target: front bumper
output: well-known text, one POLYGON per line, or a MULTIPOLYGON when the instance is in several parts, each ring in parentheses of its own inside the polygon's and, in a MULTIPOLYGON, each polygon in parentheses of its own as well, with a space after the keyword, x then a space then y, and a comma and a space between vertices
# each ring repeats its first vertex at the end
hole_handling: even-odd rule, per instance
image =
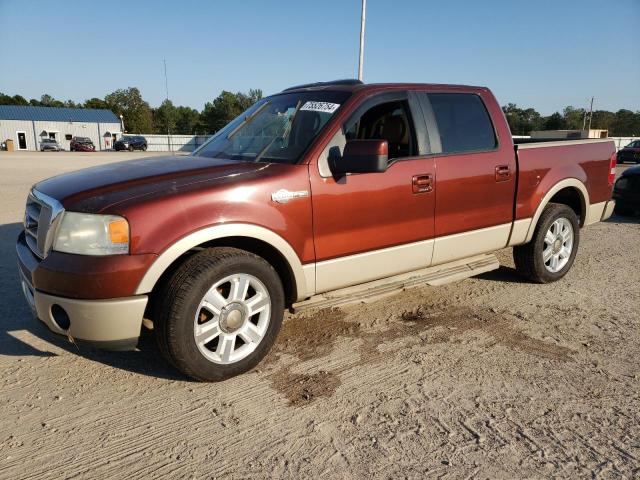
POLYGON ((36 316, 40 320, 54 333, 66 336, 72 340, 111 350, 129 350, 136 347, 142 326, 142 319, 149 298, 145 295, 103 300, 87 300, 73 299, 51 295, 35 290, 22 274, 22 289, 26 299, 36 316))

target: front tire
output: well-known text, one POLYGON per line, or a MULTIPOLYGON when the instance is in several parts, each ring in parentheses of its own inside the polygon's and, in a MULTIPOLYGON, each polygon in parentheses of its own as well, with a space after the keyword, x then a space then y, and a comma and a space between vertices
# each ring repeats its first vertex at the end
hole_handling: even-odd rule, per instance
POLYGON ((154 317, 154 331, 159 348, 167 360, 186 375, 201 381, 219 381, 245 372, 255 367, 271 348, 281 327, 284 310, 284 292, 278 273, 262 258, 242 250, 224 247, 207 249, 192 256, 174 272, 159 293, 157 306, 154 317))
POLYGON ((573 264, 579 245, 579 223, 578 218, 574 211, 568 206, 561 204, 550 203, 543 211, 536 226, 531 242, 513 248, 513 253, 516 270, 525 277, 537 283, 548 283, 556 281, 565 276, 573 264))

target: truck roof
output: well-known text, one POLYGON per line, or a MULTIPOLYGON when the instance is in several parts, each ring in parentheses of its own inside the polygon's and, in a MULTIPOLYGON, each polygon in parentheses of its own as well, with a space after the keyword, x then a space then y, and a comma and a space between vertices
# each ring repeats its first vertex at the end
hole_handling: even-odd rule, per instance
POLYGON ((358 80, 352 79, 345 79, 323 82, 318 82, 294 86, 285 89, 280 93, 289 92, 312 91, 321 90, 355 92, 370 90, 381 90, 386 88, 390 89, 407 88, 454 90, 474 91, 483 90, 488 90, 487 87, 466 85, 425 83, 374 83, 366 84, 358 80))

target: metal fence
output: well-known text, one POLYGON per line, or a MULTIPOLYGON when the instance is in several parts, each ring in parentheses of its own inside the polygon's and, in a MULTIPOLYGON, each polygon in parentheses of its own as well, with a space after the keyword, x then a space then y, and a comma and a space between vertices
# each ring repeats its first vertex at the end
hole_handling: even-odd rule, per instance
POLYGON ((212 135, 163 135, 151 134, 145 135, 143 134, 147 141, 147 151, 169 152, 173 151, 180 152, 191 152, 206 142, 212 135))
MULTIPOLYGON (((213 135, 166 135, 151 134, 147 135, 142 135, 147 139, 148 147, 148 151, 167 152, 175 151, 176 152, 191 152, 206 142, 213 135)), ((615 144, 617 150, 622 149, 632 141, 640 139, 640 137, 609 137, 615 144)), ((513 138, 531 138, 528 136, 524 136, 514 135, 513 138)))
POLYGON ((610 137, 615 143, 616 149, 619 150, 623 148, 631 142, 635 140, 640 140, 640 137, 610 137))

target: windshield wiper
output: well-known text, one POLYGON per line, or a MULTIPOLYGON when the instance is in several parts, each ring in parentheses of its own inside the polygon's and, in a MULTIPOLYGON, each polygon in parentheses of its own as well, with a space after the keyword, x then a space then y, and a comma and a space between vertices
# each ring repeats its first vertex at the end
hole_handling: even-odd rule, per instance
POLYGON ((280 137, 276 137, 267 144, 264 148, 260 150, 256 156, 253 161, 257 163, 260 159, 268 150, 278 138, 285 139, 291 129, 296 116, 301 106, 301 101, 298 101, 297 105, 295 110, 289 118, 287 126, 280 137))
POLYGON ((245 117, 245 119, 241 122, 227 135, 227 139, 233 138, 239 131, 241 129, 255 118, 271 101, 267 101, 261 105, 255 111, 249 115, 245 117))

